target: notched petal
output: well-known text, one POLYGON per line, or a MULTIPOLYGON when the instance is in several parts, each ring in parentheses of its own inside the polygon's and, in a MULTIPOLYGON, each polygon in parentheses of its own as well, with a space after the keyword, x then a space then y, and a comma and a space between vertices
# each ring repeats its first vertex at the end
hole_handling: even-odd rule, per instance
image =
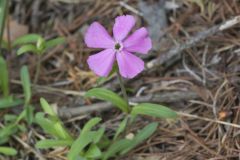
POLYGON ((115 60, 115 51, 112 49, 106 49, 102 51, 89 57, 87 61, 88 64, 91 70, 95 72, 98 76, 107 77, 112 69, 113 64, 115 60))
POLYGON ((93 22, 89 27, 84 37, 85 42, 88 47, 93 48, 113 48, 114 44, 114 41, 112 37, 111 37, 103 26, 97 22, 93 22))
POLYGON ((131 52, 135 52, 145 54, 147 54, 152 47, 152 42, 150 38, 148 37, 146 38, 145 38, 139 41, 135 44, 131 46, 124 48, 128 51, 131 52))
POLYGON ((130 53, 126 51, 122 51, 116 55, 119 68, 120 74, 125 78, 132 78, 136 76, 141 72, 142 72, 144 68, 144 64, 143 60, 142 60, 131 53, 130 53))
POLYGON ((151 40, 148 36, 147 28, 143 27, 137 30, 132 34, 123 42, 124 48, 126 50, 130 52, 136 52, 144 54, 148 53, 148 51, 152 48, 152 44, 151 40))
POLYGON ((122 15, 124 16, 120 16, 116 17, 114 26, 113 27, 113 34, 116 41, 121 41, 126 38, 126 37, 131 30, 135 24, 135 18, 133 16, 129 15, 122 15))

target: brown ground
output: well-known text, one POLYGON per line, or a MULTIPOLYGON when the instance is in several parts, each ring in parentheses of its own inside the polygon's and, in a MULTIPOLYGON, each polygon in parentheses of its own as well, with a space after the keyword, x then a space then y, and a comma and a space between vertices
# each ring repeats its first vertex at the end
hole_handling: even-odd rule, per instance
MULTIPOLYGON (((10 22, 14 21, 27 27, 30 33, 36 32, 47 38, 51 38, 59 35, 67 37, 67 45, 59 46, 45 54, 38 87, 34 87, 35 91, 33 102, 37 103, 40 97, 45 97, 50 103, 56 103, 60 111, 62 107, 73 108, 93 103, 85 100, 74 92, 69 95, 66 91, 71 90, 83 92, 95 86, 97 78, 88 68, 85 60, 93 50, 86 48, 83 42, 83 33, 91 22, 98 21, 111 30, 116 15, 131 14, 137 17, 138 21, 137 26, 147 26, 154 41, 154 49, 144 58, 147 65, 158 57, 163 57, 167 55, 178 46, 183 46, 183 49, 179 49, 174 56, 160 64, 155 65, 145 70, 141 75, 134 79, 126 82, 127 86, 134 90, 129 94, 133 97, 137 94, 141 96, 154 95, 168 95, 164 100, 156 98, 152 101, 167 105, 178 111, 181 116, 177 121, 172 122, 161 120, 157 120, 161 124, 156 134, 144 144, 132 151, 122 159, 161 160, 203 160, 207 159, 216 160, 224 159, 229 160, 240 159, 240 52, 239 48, 240 42, 239 23, 225 30, 216 29, 215 34, 208 33, 205 39, 200 39, 185 48, 187 41, 194 39, 208 29, 218 25, 240 14, 240 2, 236 0, 215 0, 209 1, 201 0, 205 3, 194 3, 194 0, 180 1, 167 0, 164 7, 164 0, 151 0, 147 1, 139 0, 128 0, 124 1, 110 0, 81 0, 75 4, 67 4, 51 0, 11 0, 11 18, 10 22), (57 88, 61 91, 51 91, 52 88, 57 88), (223 121, 228 124, 222 124, 218 121, 223 121), (239 124, 234 126, 231 124, 239 124)), ((99 115, 103 117, 107 127, 110 129, 118 124, 122 115, 116 110, 112 109, 104 112, 96 111, 90 114, 88 113, 67 125, 73 132, 91 116, 99 115)), ((29 64, 31 75, 34 76, 35 56, 29 54, 18 58, 13 55, 8 57, 11 69, 11 79, 18 79, 20 65, 29 64)), ((103 85, 119 92, 119 87, 115 82, 115 77, 103 85)), ((137 129, 153 119, 147 117, 139 122, 133 130, 137 129)), ((55 156, 50 156, 48 151, 45 155, 54 159, 60 159, 55 156)), ((23 149, 24 158, 30 156, 23 149)), ((13 31, 17 30, 17 25, 9 29, 13 31)), ((13 90, 17 92, 18 86, 14 84, 13 90)), ((38 129, 33 129, 32 138, 38 129)))

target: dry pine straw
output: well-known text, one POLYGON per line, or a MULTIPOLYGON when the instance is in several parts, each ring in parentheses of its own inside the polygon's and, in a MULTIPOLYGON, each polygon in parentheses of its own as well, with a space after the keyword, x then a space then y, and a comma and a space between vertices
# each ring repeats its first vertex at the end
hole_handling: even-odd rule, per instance
MULTIPOLYGON (((179 102, 172 102, 167 104, 178 111, 181 116, 178 120, 173 122, 154 120, 160 123, 158 131, 145 143, 129 153, 124 159, 147 159, 186 160, 194 159, 199 160, 212 159, 238 159, 240 152, 240 117, 239 94, 240 86, 239 69, 240 65, 239 42, 239 24, 224 31, 220 31, 182 50, 183 56, 179 58, 170 65, 164 65, 151 72, 147 70, 138 78, 127 83, 138 95, 163 94, 167 91, 194 91, 199 98, 192 100, 183 100, 179 102)), ((12 17, 22 24, 28 25, 31 31, 40 33, 48 37, 53 37, 57 35, 66 36, 68 43, 65 47, 61 46, 48 52, 43 59, 43 64, 40 83, 36 88, 35 98, 37 103, 40 96, 47 97, 50 102, 58 102, 58 106, 79 106, 79 102, 85 105, 94 102, 85 102, 77 92, 81 89, 82 93, 96 84, 96 76, 89 71, 85 62, 87 57, 93 51, 85 48, 82 40, 84 29, 94 20, 100 21, 105 26, 110 28, 116 16, 124 13, 139 14, 138 26, 145 25, 143 16, 138 8, 137 0, 129 1, 120 4, 119 1, 100 0, 94 1, 83 1, 78 4, 69 5, 44 1, 27 1, 23 3, 12 0, 12 17), (50 92, 46 93, 39 92, 41 89, 50 92), (58 91, 57 95, 52 93, 58 91)), ((169 25, 165 30, 166 35, 163 39, 161 50, 150 53, 156 57, 145 58, 147 63, 166 53, 178 44, 184 44, 198 33, 238 15, 240 6, 239 2, 232 0, 212 1, 216 7, 212 15, 206 9, 210 2, 205 3, 205 11, 201 12, 198 6, 188 1, 183 1, 179 9, 167 13, 169 25)), ((24 63, 28 63, 32 74, 34 74, 35 56, 27 56, 19 62, 19 58, 11 57, 18 63, 11 63, 13 79, 18 79, 14 73, 15 69, 24 63)), ((117 126, 121 118, 115 119, 121 114, 114 110, 101 113, 94 113, 89 116, 100 115, 105 117, 106 125, 113 121, 112 125, 117 126)), ((63 155, 67 152, 66 148, 47 152, 41 158, 58 159, 64 159, 63 155)), ((75 132, 79 126, 85 122, 89 115, 83 115, 67 124, 69 128, 75 132)), ((27 135, 33 142, 38 137, 43 137, 47 135, 41 135, 38 128, 32 128, 31 135, 27 135)), ((144 116, 135 127, 132 132, 137 130, 153 119, 144 116)), ((15 140, 22 145, 21 150, 28 155, 29 149, 21 141, 15 140)), ((106 85, 118 90, 113 77, 106 85)), ((35 157, 39 156, 32 147, 29 155, 35 157)), ((153 5, 157 1, 151 0, 147 5, 153 5)))

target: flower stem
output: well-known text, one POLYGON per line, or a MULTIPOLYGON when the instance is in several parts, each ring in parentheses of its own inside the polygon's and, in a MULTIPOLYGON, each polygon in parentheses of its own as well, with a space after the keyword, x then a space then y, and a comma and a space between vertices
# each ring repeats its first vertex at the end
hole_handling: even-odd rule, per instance
MULTIPOLYGON (((1 12, 2 16, 1 14, 0 25, 0 46, 2 46, 3 32, 5 27, 3 26, 5 26, 5 22, 7 18, 8 12, 8 5, 9 7, 8 2, 9 4, 8 0, 4 0, 1 4, 1 10, 2 10, 1 12)), ((1 54, 2 56, 2 53, 1 54)))
POLYGON ((126 90, 124 86, 123 80, 120 74, 119 70, 117 70, 117 75, 120 85, 120 86, 124 99, 127 103, 129 105, 128 97, 127 94, 126 90))

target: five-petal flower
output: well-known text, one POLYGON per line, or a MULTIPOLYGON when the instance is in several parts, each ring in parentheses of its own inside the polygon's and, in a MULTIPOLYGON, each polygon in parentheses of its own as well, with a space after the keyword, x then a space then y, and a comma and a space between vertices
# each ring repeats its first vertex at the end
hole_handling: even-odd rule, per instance
POLYGON ((93 48, 100 48, 105 49, 100 52, 89 57, 87 61, 90 69, 94 71, 97 75, 105 77, 109 75, 116 58, 120 73, 124 78, 132 78, 141 72, 144 68, 144 62, 133 54, 131 53, 136 52, 140 53, 147 54, 152 47, 151 39, 149 38, 147 30, 143 27, 137 30, 127 37, 127 36, 135 24, 135 18, 130 15, 125 15, 123 16, 119 16, 115 19, 115 23, 113 27, 113 38, 111 37, 103 26, 97 22, 92 23, 88 29, 85 35, 85 42, 88 47, 93 48))

